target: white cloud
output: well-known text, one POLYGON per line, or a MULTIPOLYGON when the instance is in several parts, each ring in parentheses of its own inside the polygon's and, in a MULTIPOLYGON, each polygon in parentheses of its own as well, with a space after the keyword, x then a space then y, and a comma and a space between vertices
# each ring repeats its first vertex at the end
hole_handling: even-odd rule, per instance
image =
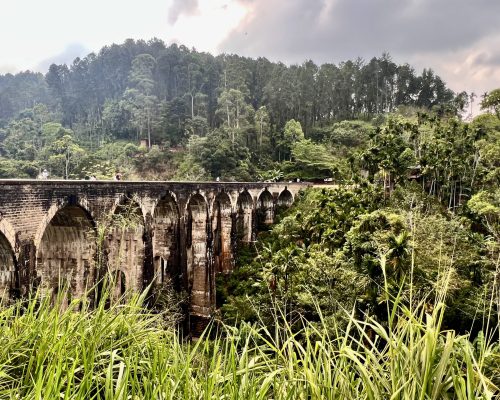
POLYGON ((27 69, 36 69, 43 60, 51 59, 65 52, 72 42, 92 51, 98 51, 101 47, 114 43, 121 43, 129 38, 146 40, 156 37, 162 39, 168 43, 176 42, 205 51, 216 52, 218 44, 239 24, 246 13, 246 6, 237 0, 149 0, 142 2, 134 0, 88 0, 84 1, 56 0, 19 0, 9 1, 3 3, 0 18, 0 52, 3 62, 2 72, 14 72, 27 69))
POLYGON ((43 60, 63 52, 70 43, 78 43, 87 48, 97 52, 104 45, 123 42, 126 38, 149 39, 156 36, 165 39, 169 38, 169 27, 167 18, 170 1, 160 0, 149 0, 142 2, 127 0, 91 0, 81 1, 55 0, 17 0, 3 2, 0 17, 0 52, 2 59, 19 69, 33 69, 43 60))
POLYGON ((247 8, 237 0, 199 0, 196 12, 191 14, 183 14, 179 16, 176 22, 170 29, 169 34, 178 42, 190 47, 194 47, 198 50, 216 53, 218 44, 224 40, 230 32, 238 26, 246 14, 247 8))
POLYGON ((500 43, 500 26, 497 22, 500 14, 500 3, 496 0, 404 0, 149 0, 142 2, 130 0, 87 0, 83 2, 64 0, 11 0, 4 2, 0 16, 0 52, 2 59, 0 73, 13 72, 47 66, 39 64, 44 60, 55 60, 62 54, 65 61, 78 53, 67 52, 70 43, 77 43, 81 48, 96 52, 105 45, 123 42, 126 38, 146 39, 157 37, 169 43, 175 42, 204 51, 215 53, 225 51, 256 57, 263 56, 275 61, 296 62, 312 59, 317 62, 337 62, 358 56, 369 58, 388 51, 398 63, 409 62, 418 70, 430 66, 456 91, 467 90, 479 94, 500 86, 500 43))
POLYGON ((431 67, 440 75, 450 88, 456 92, 465 91, 469 93, 474 92, 477 96, 473 110, 474 115, 479 112, 479 105, 481 97, 484 93, 500 87, 500 32, 499 34, 487 36, 479 40, 472 45, 458 51, 428 52, 423 52, 410 57, 408 61, 412 64, 420 68, 431 67))

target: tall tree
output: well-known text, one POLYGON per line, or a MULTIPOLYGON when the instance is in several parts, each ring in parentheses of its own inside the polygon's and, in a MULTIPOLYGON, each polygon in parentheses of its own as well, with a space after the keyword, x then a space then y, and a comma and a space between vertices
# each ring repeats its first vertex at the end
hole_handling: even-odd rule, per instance
POLYGON ((148 148, 151 148, 151 137, 152 131, 158 120, 157 116, 158 98, 153 93, 155 83, 153 78, 156 65, 156 60, 150 54, 142 54, 133 59, 129 80, 131 85, 124 93, 124 100, 127 102, 127 106, 134 118, 134 123, 138 129, 138 135, 142 137, 143 131, 147 130, 148 148))

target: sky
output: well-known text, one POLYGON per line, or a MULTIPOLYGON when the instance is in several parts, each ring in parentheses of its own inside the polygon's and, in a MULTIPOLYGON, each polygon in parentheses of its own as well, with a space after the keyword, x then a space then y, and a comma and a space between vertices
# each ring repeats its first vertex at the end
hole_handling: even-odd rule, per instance
POLYGON ((215 54, 226 52, 255 57, 262 56, 274 61, 299 64, 310 58, 317 63, 330 62, 336 63, 362 56, 366 61, 387 51, 397 63, 409 63, 419 72, 426 67, 434 69, 454 91, 473 91, 480 97, 484 92, 500 87, 500 0, 144 0, 140 2, 136 0, 3 0, 0 13, 0 73, 15 72, 28 69, 45 72, 51 63, 70 63, 76 56, 83 56, 106 45, 124 42, 126 38, 140 39, 161 38, 168 44, 174 42, 215 54))

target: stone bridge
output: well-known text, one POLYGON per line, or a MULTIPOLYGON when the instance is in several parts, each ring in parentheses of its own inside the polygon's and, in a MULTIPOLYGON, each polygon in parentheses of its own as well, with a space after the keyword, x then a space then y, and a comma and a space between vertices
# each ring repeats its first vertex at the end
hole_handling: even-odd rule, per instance
POLYGON ((82 294, 103 276, 103 269, 114 278, 113 296, 121 297, 127 290, 139 291, 151 284, 159 287, 168 283, 178 290, 184 290, 188 293, 190 321, 195 325, 210 316, 214 306, 215 296, 214 278, 216 273, 227 273, 233 270, 235 249, 254 240, 257 232, 273 222, 277 208, 290 206, 299 190, 308 186, 302 183, 236 183, 214 182, 197 183, 167 182, 21 180, 0 180, 0 298, 6 299, 24 296, 36 289, 49 296, 57 296, 62 289, 68 301, 82 294))

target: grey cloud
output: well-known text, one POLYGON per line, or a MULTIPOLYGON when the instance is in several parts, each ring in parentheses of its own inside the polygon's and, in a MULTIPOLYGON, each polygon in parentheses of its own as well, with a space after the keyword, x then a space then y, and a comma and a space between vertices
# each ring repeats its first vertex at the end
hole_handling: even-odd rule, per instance
POLYGON ((290 0, 239 0, 250 8, 250 14, 219 46, 220 51, 235 52, 251 56, 265 56, 287 62, 300 62, 309 58, 319 62, 335 62, 360 56, 368 58, 386 51, 397 57, 409 57, 419 52, 434 53, 463 50, 482 38, 499 31, 500 0, 290 0))
POLYGON ((187 15, 191 15, 195 14, 198 10, 198 0, 174 0, 168 12, 168 20, 170 24, 175 24, 180 16, 183 14, 187 15))
POLYGON ((87 55, 90 51, 80 43, 74 43, 69 45, 60 53, 54 56, 48 58, 40 62, 34 69, 41 72, 46 72, 52 63, 59 64, 71 64, 75 58, 79 57, 83 57, 87 55))
POLYGON ((472 60, 472 64, 478 66, 483 66, 500 67, 500 50, 496 48, 487 51, 483 51, 476 55, 472 60))

